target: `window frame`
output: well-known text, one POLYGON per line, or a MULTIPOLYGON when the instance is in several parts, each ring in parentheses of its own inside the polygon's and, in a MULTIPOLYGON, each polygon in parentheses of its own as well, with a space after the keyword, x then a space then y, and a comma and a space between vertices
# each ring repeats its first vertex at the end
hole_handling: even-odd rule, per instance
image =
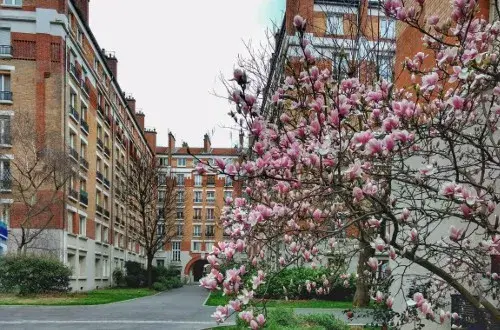
POLYGON ((331 14, 327 15, 326 20, 326 34, 329 35, 344 35, 344 15, 339 13, 333 13, 335 14, 331 14), (336 22, 335 26, 333 26, 333 21, 331 20, 335 20, 336 22))

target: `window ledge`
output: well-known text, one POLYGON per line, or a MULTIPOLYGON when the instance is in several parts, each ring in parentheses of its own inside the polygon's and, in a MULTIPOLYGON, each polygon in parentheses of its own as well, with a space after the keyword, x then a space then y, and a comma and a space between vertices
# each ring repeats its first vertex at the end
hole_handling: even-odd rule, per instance
POLYGON ((67 235, 73 237, 75 237, 76 239, 77 235, 69 232, 68 232, 67 235))
POLYGON ((3 59, 11 59, 14 57, 10 54, 0 54, 0 58, 3 59))
POLYGON ((102 242, 96 240, 95 243, 95 244, 100 245, 102 245, 102 242))
POLYGON ((22 9, 22 5, 15 5, 3 4, 4 3, 0 4, 1 7, 8 8, 22 9))
POLYGON ((3 148, 12 148, 12 144, 0 144, 0 147, 3 148))
POLYGON ((0 192, 4 193, 8 193, 12 192, 12 189, 0 189, 0 192))
POLYGON ((87 241, 89 239, 87 237, 80 235, 77 237, 81 240, 87 241))
POLYGON ((7 100, 0 100, 0 104, 4 104, 11 105, 13 104, 13 101, 7 100))

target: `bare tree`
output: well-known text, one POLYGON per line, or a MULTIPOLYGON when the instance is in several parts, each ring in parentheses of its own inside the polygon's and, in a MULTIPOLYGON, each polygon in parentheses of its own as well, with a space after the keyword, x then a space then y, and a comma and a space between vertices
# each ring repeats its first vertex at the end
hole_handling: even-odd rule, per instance
POLYGON ((144 158, 132 159, 132 167, 126 180, 125 190, 129 206, 136 211, 139 216, 133 224, 134 230, 131 236, 144 247, 147 260, 148 286, 152 287, 152 263, 156 253, 176 236, 175 209, 175 181, 167 176, 156 160, 144 158))
POLYGON ((46 133, 42 136, 37 132, 34 119, 28 113, 16 113, 16 117, 12 127, 12 135, 15 146, 14 151, 14 156, 9 163, 9 168, 2 180, 6 184, 11 186, 14 205, 13 210, 13 216, 16 221, 13 236, 19 253, 26 253, 28 249, 38 248, 43 249, 48 248, 47 242, 40 244, 36 244, 37 240, 42 240, 44 232, 55 225, 55 218, 62 209, 64 202, 64 188, 72 174, 72 161, 64 148, 60 136, 50 133, 46 133))

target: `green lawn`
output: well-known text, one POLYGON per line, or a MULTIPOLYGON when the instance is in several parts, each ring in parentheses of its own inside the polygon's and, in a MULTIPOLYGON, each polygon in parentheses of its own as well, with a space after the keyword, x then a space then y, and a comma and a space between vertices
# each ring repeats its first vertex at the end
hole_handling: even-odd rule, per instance
MULTIPOLYGON (((337 301, 315 300, 266 300, 266 307, 274 307, 299 308, 336 308, 347 309, 353 307, 351 301, 337 301)), ((223 305, 227 304, 230 299, 226 296, 222 296, 222 292, 218 291, 216 292, 212 292, 206 302, 206 306, 216 306, 223 305)), ((258 305, 263 305, 260 301, 258 305)))
POLYGON ((111 289, 106 289, 91 291, 83 293, 51 294, 53 295, 41 295, 24 297, 11 294, 0 294, 0 305, 94 305, 105 304, 154 295, 156 291, 143 288, 137 289, 113 288, 111 289))

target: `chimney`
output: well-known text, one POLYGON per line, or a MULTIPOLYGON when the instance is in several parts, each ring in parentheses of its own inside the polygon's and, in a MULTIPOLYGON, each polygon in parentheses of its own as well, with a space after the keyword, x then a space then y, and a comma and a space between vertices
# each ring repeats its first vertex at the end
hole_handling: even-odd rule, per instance
POLYGON ((89 1, 91 0, 73 0, 73 3, 80 15, 82 20, 88 25, 89 23, 89 1))
POLYGON ((204 137, 204 152, 209 152, 211 148, 211 142, 208 134, 205 134, 204 137))
POLYGON ((112 74, 115 79, 117 79, 117 65, 118 61, 116 57, 114 52, 108 52, 103 49, 102 51, 105 57, 107 64, 108 68, 110 69, 112 74))
POLYGON ((132 113, 133 114, 137 113, 136 112, 136 102, 135 98, 132 97, 134 96, 129 95, 127 96, 126 97, 126 101, 128 106, 132 113))
POLYGON ((173 149, 175 148, 175 144, 176 140, 174 136, 171 132, 169 132, 168 137, 168 145, 169 149, 173 149))
POLYGON ((152 128, 154 129, 145 129, 145 137, 147 141, 148 144, 153 151, 154 152, 156 152, 156 146, 157 134, 156 129, 152 128))
POLYGON ((139 111, 135 113, 135 118, 137 121, 142 131, 144 132, 145 120, 145 114, 143 112, 139 111))

